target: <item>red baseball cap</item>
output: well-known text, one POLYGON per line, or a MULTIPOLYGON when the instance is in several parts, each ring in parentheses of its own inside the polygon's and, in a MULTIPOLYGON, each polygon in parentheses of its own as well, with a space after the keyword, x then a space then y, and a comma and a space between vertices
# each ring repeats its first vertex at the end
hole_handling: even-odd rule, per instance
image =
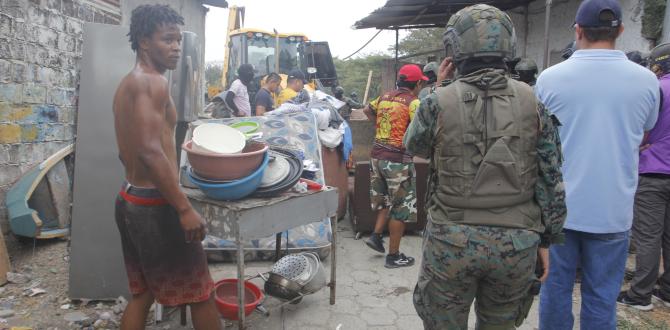
POLYGON ((421 80, 427 81, 430 79, 422 73, 423 72, 419 66, 414 64, 406 64, 401 67, 398 73, 398 79, 403 80, 409 82, 415 82, 421 80))

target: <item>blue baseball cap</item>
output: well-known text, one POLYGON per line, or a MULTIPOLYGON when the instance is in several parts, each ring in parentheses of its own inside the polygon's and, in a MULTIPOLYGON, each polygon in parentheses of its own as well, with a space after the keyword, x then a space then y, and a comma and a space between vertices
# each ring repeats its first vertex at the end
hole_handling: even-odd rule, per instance
POLYGON ((575 23, 581 27, 619 27, 622 23, 622 10, 618 0, 585 0, 580 5, 576 14, 575 23))

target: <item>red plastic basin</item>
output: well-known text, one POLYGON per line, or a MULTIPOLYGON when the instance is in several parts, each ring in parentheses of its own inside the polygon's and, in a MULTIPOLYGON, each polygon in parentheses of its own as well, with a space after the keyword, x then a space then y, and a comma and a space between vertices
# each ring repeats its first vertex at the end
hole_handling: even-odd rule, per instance
MULTIPOLYGON (((232 278, 230 279, 223 279, 215 284, 215 302, 220 313, 225 319, 232 320, 238 320, 238 301, 237 286, 238 280, 232 278)), ((244 298, 245 302, 244 309, 245 315, 249 315, 263 299, 263 295, 259 287, 248 281, 244 281, 244 298)))

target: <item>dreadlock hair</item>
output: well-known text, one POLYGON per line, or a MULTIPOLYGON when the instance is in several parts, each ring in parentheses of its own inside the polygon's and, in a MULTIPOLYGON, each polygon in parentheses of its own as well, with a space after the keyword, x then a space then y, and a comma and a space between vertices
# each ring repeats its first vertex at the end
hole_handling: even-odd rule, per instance
POLYGON ((130 27, 130 30, 128 34, 132 50, 136 52, 139 48, 139 43, 142 38, 151 36, 159 26, 172 24, 183 25, 184 21, 183 17, 169 6, 165 5, 154 4, 152 5, 141 5, 137 7, 132 11, 130 27))

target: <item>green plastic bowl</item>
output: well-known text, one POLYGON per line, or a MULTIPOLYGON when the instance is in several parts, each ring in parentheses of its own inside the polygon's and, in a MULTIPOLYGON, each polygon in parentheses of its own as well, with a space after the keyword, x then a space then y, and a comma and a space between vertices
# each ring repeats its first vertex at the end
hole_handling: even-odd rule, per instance
POLYGON ((230 127, 234 128, 240 131, 244 134, 248 136, 254 133, 259 129, 259 125, 257 122, 249 121, 241 121, 243 122, 238 122, 230 125, 230 127))

